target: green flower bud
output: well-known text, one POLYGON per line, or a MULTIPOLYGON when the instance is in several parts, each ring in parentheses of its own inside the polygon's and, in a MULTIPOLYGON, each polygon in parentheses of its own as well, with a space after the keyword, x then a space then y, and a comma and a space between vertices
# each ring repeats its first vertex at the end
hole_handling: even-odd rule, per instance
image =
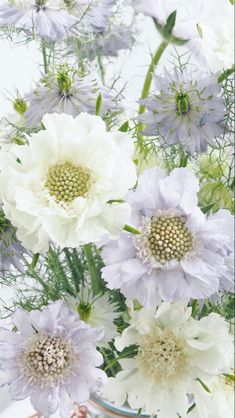
POLYGON ((27 104, 26 103, 22 98, 18 97, 14 102, 13 104, 13 108, 21 115, 22 115, 26 112, 27 108, 27 104))
POLYGON ((72 81, 71 79, 66 72, 62 70, 63 71, 58 72, 57 77, 57 82, 60 90, 62 94, 67 95, 71 87, 72 83, 72 81))
POLYGON ((81 301, 77 308, 78 315, 79 314, 81 320, 85 321, 83 322, 88 322, 89 319, 93 308, 92 309, 92 305, 87 302, 81 301))
POLYGON ((175 98, 176 100, 176 105, 178 110, 178 114, 181 115, 187 114, 189 110, 189 106, 190 104, 189 100, 189 96, 187 93, 181 92, 179 93, 177 93, 175 98))
POLYGON ((215 212, 222 208, 227 209, 231 211, 233 211, 233 202, 232 197, 230 193, 222 183, 218 182, 209 182, 211 183, 204 184, 201 188, 198 194, 199 201, 202 208, 209 206, 210 206, 210 211, 215 212))

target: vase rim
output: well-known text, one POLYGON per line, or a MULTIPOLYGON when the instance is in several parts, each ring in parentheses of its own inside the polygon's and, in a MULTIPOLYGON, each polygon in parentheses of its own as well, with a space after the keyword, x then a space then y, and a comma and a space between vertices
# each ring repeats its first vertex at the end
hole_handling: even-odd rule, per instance
POLYGON ((102 409, 108 410, 114 417, 137 417, 137 416, 141 418, 149 418, 150 416, 144 413, 139 414, 138 411, 136 411, 128 407, 123 406, 121 407, 116 406, 112 403, 99 397, 94 396, 90 399, 90 403, 101 408, 102 409))

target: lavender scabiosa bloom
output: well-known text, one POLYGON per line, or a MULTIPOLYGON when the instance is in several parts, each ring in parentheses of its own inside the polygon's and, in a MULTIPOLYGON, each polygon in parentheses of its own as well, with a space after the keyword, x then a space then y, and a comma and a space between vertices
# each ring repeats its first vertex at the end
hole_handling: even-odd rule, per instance
POLYGON ((96 349, 96 343, 102 336, 102 331, 90 327, 78 318, 77 314, 68 309, 63 301, 57 301, 45 307, 40 311, 27 312, 19 308, 13 315, 12 320, 18 332, 14 332, 0 327, 0 369, 3 373, 0 383, 9 385, 9 391, 12 399, 19 400, 29 397, 34 408, 46 418, 57 412, 57 416, 61 418, 67 418, 74 404, 85 402, 89 399, 91 393, 97 392, 102 386, 106 379, 106 374, 97 367, 103 363, 103 357, 96 349))
POLYGON ((23 264, 21 260, 23 254, 28 253, 28 252, 21 244, 17 239, 15 234, 15 230, 9 221, 5 217, 4 213, 0 208, 0 276, 5 277, 6 273, 9 271, 12 266, 18 270, 23 273, 24 272, 24 268, 23 264))
POLYGON ((26 96, 26 100, 30 103, 29 107, 25 114, 26 121, 30 126, 34 126, 41 122, 42 118, 45 114, 58 113, 65 113, 75 117, 82 112, 86 112, 90 114, 95 114, 96 110, 96 102, 100 93, 102 96, 102 108, 101 112, 104 116, 108 111, 117 110, 117 104, 114 97, 112 97, 104 86, 91 74, 83 76, 67 68, 62 67, 57 73, 48 75, 38 83, 35 90, 26 96))
POLYGON ((172 75, 165 70, 165 77, 154 77, 156 89, 148 98, 140 101, 147 107, 147 112, 140 117, 141 122, 147 125, 143 132, 147 136, 159 135, 161 142, 166 145, 181 144, 190 154, 205 151, 208 143, 213 146, 215 137, 221 137, 224 131, 223 124, 225 117, 225 108, 224 101, 221 95, 221 89, 219 84, 215 75, 196 77, 192 74, 186 72, 180 73, 176 69, 172 75))
POLYGON ((60 41, 66 37, 71 29, 78 23, 78 19, 67 12, 64 2, 61 0, 17 0, 9 1, 9 0, 0 7, 0 27, 13 27, 21 29, 28 35, 35 35, 42 38, 56 42, 56 41, 60 41))
POLYGON ((131 300, 138 299, 143 306, 157 306, 161 300, 168 301, 194 299, 200 298, 204 299, 214 294, 222 287, 226 277, 230 278, 230 268, 228 264, 229 255, 233 250, 233 218, 230 212, 222 209, 215 213, 208 216, 204 215, 198 206, 197 195, 199 184, 193 173, 187 168, 174 169, 169 175, 159 168, 152 168, 144 171, 139 178, 138 185, 134 192, 130 192, 127 200, 132 206, 132 216, 128 223, 134 226, 141 234, 134 236, 122 232, 120 239, 111 241, 103 248, 102 256, 106 266, 102 269, 104 279, 110 289, 120 288, 122 293, 131 300))

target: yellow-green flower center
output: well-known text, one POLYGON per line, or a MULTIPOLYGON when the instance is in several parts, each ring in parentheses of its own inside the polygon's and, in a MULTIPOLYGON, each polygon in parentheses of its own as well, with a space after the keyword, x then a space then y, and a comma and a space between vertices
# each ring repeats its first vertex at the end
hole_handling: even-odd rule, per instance
POLYGON ((159 329, 154 332, 145 335, 140 338, 139 346, 139 350, 136 358, 139 369, 141 370, 143 374, 158 382, 164 382, 170 379, 176 378, 182 375, 188 369, 188 358, 183 341, 175 337, 171 331, 167 330, 159 330, 159 329))
POLYGON ((49 192, 57 201, 61 202, 70 203, 75 199, 80 196, 85 196, 89 189, 91 176, 88 170, 82 167, 78 166, 71 162, 67 161, 66 162, 55 165, 49 169, 45 185, 46 188, 49 192))
POLYGON ((22 355, 22 361, 24 369, 24 373, 28 379, 37 385, 49 387, 59 383, 62 380, 69 375, 73 366, 74 356, 74 352, 72 346, 66 341, 59 337, 51 337, 51 336, 39 333, 28 340, 22 355))
POLYGON ((173 217, 166 217, 159 217, 151 219, 151 228, 150 233, 148 237, 148 243, 150 250, 152 254, 156 260, 163 264, 167 262, 175 259, 180 261, 192 248, 192 241, 193 237, 190 231, 185 224, 185 218, 177 216, 173 217))

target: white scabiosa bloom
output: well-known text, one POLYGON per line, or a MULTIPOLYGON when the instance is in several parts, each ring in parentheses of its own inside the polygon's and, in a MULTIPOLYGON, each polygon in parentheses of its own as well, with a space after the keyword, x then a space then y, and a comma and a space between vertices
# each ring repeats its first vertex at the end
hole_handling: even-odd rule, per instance
POLYGON ((232 337, 229 333, 227 323, 221 316, 213 313, 199 321, 191 318, 191 309, 182 303, 162 303, 157 310, 144 308, 132 313, 132 324, 124 330, 121 336, 116 338, 115 343, 117 350, 121 351, 127 346, 136 345, 137 353, 134 358, 127 358, 119 361, 123 370, 117 374, 115 378, 109 378, 104 390, 108 400, 113 401, 118 405, 123 405, 127 399, 130 408, 139 409, 150 415, 156 415, 160 418, 175 418, 179 415, 185 418, 189 405, 188 395, 195 393, 196 381, 199 387, 204 384, 208 385, 209 377, 228 372, 233 354, 232 337))
POLYGON ((118 306, 114 303, 109 300, 109 296, 106 294, 92 297, 90 293, 84 289, 77 298, 71 297, 66 297, 66 301, 70 309, 71 309, 77 312, 82 320, 89 324, 91 327, 96 328, 102 329, 104 332, 102 339, 96 344, 99 346, 108 347, 108 343, 112 341, 118 334, 117 332, 117 328, 114 322, 121 314, 117 311, 118 306))
POLYGON ((209 384, 210 394, 206 393, 202 388, 197 388, 196 396, 194 396, 195 404, 195 408, 189 413, 188 418, 230 418, 234 418, 234 375, 232 370, 229 374, 223 374, 212 378, 209 384))
POLYGON ((80 76, 75 72, 71 72, 71 70, 62 67, 56 74, 47 75, 40 81, 34 91, 27 95, 26 99, 30 104, 28 109, 25 114, 26 121, 30 126, 34 126, 41 122, 42 118, 45 114, 58 113, 66 113, 75 117, 82 112, 86 112, 94 115, 96 111, 96 102, 100 93, 102 96, 102 103, 101 114, 105 115, 109 112, 118 110, 117 102, 102 84, 92 75, 80 76))
POLYGON ((198 152, 205 151, 208 144, 213 146, 215 138, 221 137, 224 132, 223 122, 225 119, 225 106, 224 101, 221 95, 221 88, 217 80, 217 76, 212 75, 208 76, 190 74, 185 71, 181 74, 176 69, 172 75, 166 71, 164 77, 158 76, 154 78, 156 90, 148 98, 140 101, 146 106, 147 112, 139 118, 146 126, 143 133, 148 136, 159 136, 162 144, 166 146, 174 144, 180 144, 191 154, 198 152))
POLYGON ((13 315, 13 323, 18 332, 13 332, 0 327, 0 357, 1 385, 9 384, 9 393, 13 400, 20 400, 29 397, 34 409, 46 418, 57 412, 59 418, 67 418, 74 404, 88 401, 90 393, 98 392, 106 379, 105 373, 97 367, 103 363, 102 355, 96 350, 96 345, 101 336, 100 330, 93 329, 78 319, 77 315, 70 311, 63 302, 59 301, 46 306, 42 311, 33 311, 29 313, 19 308, 13 315))
POLYGON ((103 248, 102 255, 105 265, 102 271, 103 277, 110 289, 119 288, 126 297, 133 300, 138 299, 140 303, 146 306, 155 306, 162 300, 183 300, 189 298, 206 298, 218 291, 220 284, 220 278, 230 273, 226 263, 233 246, 233 217, 227 210, 220 210, 216 213, 208 216, 204 215, 197 205, 197 193, 199 189, 198 181, 192 172, 186 168, 175 169, 168 175, 162 170, 157 168, 147 170, 141 175, 135 192, 130 192, 127 200, 132 204, 132 217, 128 223, 139 230, 141 234, 133 236, 123 232, 119 240, 110 242, 103 248))
POLYGON ((14 146, 9 153, 1 151, 0 160, 1 173, 0 178, 3 209, 6 215, 17 229, 17 235, 24 245, 35 253, 47 251, 50 239, 62 247, 76 247, 83 244, 99 241, 106 234, 117 237, 130 216, 130 205, 122 201, 129 188, 134 187, 136 180, 136 173, 135 166, 132 160, 133 148, 132 140, 127 134, 117 131, 107 132, 105 124, 100 117, 83 113, 74 119, 71 115, 61 114, 45 115, 42 121, 45 128, 29 138, 29 145, 14 146))
POLYGON ((14 1, 9 0, 0 7, 0 27, 12 27, 21 29, 28 35, 33 35, 53 41, 60 41, 66 37, 70 29, 75 26, 78 22, 77 18, 68 13, 62 0, 12 0, 14 1))

